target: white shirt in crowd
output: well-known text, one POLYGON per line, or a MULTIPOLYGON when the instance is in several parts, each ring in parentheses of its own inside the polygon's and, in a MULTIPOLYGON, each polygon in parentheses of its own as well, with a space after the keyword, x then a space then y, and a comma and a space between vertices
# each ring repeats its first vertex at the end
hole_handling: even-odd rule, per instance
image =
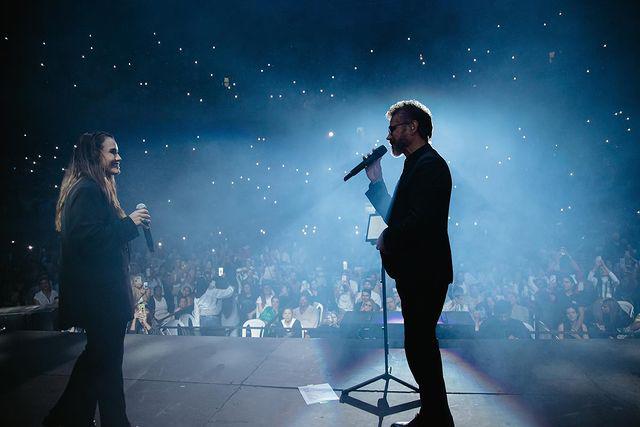
POLYGON ((299 307, 293 309, 293 316, 300 321, 303 328, 317 328, 319 321, 319 312, 318 308, 313 306, 314 305, 309 305, 305 311, 301 312, 299 307))
POLYGON ((34 296, 34 301, 35 299, 38 303, 38 304, 42 306, 51 305, 55 303, 57 298, 58 298, 58 292, 52 289, 49 297, 48 297, 41 291, 37 292, 34 296))
POLYGON ((294 317, 293 316, 289 322, 288 323, 285 319, 281 319, 281 323, 284 328, 292 328, 297 319, 294 317))
POLYGON ((185 328, 196 325, 195 319, 190 313, 185 313, 180 316, 179 319, 172 318, 164 325, 169 327, 166 332, 167 335, 178 335, 177 326, 185 327, 185 328))
POLYGON ((608 276, 599 277, 602 285, 600 289, 597 288, 598 284, 598 277, 593 269, 588 273, 588 280, 593 283, 594 288, 599 291, 599 297, 604 299, 605 298, 612 298, 614 290, 620 283, 618 278, 613 272, 609 270, 608 276))
POLYGON ((346 311, 353 311, 354 309, 354 303, 351 292, 346 292, 339 295, 337 303, 339 309, 346 311))
POLYGON ((213 316, 220 315, 222 308, 222 303, 221 299, 230 298, 234 292, 234 288, 230 286, 225 289, 219 289, 215 287, 215 282, 212 281, 204 294, 200 297, 194 299, 194 303, 193 316, 199 326, 200 316, 213 316))
POLYGON ((167 317, 169 314, 167 302, 165 298, 163 297, 162 296, 160 300, 157 300, 154 295, 154 299, 155 307, 154 316, 156 320, 160 320, 167 317))

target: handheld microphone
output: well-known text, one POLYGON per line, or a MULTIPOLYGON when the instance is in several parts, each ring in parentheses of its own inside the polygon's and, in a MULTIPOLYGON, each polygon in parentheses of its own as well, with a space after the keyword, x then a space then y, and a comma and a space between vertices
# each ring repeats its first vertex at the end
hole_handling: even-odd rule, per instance
POLYGON ((373 150, 371 154, 365 158, 344 177, 344 182, 356 175, 361 171, 383 156, 389 150, 383 145, 373 150))
MULTIPOLYGON (((147 246, 149 252, 154 252, 154 244, 150 229, 150 226, 148 221, 143 221, 143 230, 147 246)), ((136 209, 146 209, 146 205, 142 203, 139 203, 136 207, 136 209)))

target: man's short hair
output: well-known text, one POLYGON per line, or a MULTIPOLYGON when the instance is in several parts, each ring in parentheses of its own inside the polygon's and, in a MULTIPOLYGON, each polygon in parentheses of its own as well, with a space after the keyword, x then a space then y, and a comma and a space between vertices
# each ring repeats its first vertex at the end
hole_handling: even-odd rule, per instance
POLYGON ((411 120, 416 120, 418 123, 418 131, 424 140, 428 142, 431 139, 433 130, 432 117, 431 111, 423 104, 416 100, 403 100, 392 105, 389 109, 386 114, 387 119, 390 121, 393 115, 399 112, 406 115, 411 120))

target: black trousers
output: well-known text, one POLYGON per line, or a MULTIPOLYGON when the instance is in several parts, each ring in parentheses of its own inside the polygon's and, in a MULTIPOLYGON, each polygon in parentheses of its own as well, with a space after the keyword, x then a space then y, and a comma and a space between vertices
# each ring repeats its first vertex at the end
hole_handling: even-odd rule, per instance
POLYGON ((102 319, 93 321, 85 327, 87 339, 86 347, 76 362, 64 392, 50 413, 50 416, 63 421, 64 425, 77 426, 84 426, 91 425, 95 415, 96 405, 99 405, 101 426, 110 427, 130 426, 126 415, 123 382, 122 367, 126 322, 102 319))
POLYGON ((404 319, 405 351, 409 367, 420 390, 421 409, 419 414, 424 420, 429 419, 429 426, 453 426, 453 420, 449 409, 445 385, 439 344, 436 335, 436 327, 446 296, 448 284, 440 284, 431 282, 424 278, 409 278, 396 279, 396 285, 401 301, 402 311, 404 319))

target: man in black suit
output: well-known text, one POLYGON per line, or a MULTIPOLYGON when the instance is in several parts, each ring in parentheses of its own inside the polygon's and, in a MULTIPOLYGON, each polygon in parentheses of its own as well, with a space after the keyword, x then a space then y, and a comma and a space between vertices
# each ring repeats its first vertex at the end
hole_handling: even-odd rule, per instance
POLYGON ((386 112, 390 123, 387 139, 396 158, 402 154, 406 157, 402 173, 392 199, 382 178, 380 158, 366 169, 367 175, 371 182, 366 195, 380 215, 384 217, 388 227, 380 236, 377 243, 386 270, 396 281, 396 285, 401 301, 405 334, 405 352, 409 366, 420 389, 421 411, 410 423, 396 423, 400 425, 420 426, 427 425, 451 426, 453 421, 448 405, 438 342, 434 331, 446 296, 448 286, 453 280, 451 254, 448 235, 448 214, 452 183, 447 163, 430 145, 433 126, 429 109, 415 100, 397 102, 386 112))
POLYGON ((138 236, 137 227, 151 220, 147 209, 139 209, 127 216, 119 205, 114 179, 120 172, 120 157, 117 144, 110 134, 100 132, 81 135, 62 183, 56 213, 56 228, 61 236, 60 295, 60 322, 62 329, 76 326, 86 329, 87 346, 77 360, 63 394, 43 422, 47 426, 92 426, 97 404, 100 408, 101 426, 130 426, 125 409, 122 372, 123 346, 126 324, 132 318, 133 310, 132 292, 128 273, 129 265, 128 242, 138 236))

